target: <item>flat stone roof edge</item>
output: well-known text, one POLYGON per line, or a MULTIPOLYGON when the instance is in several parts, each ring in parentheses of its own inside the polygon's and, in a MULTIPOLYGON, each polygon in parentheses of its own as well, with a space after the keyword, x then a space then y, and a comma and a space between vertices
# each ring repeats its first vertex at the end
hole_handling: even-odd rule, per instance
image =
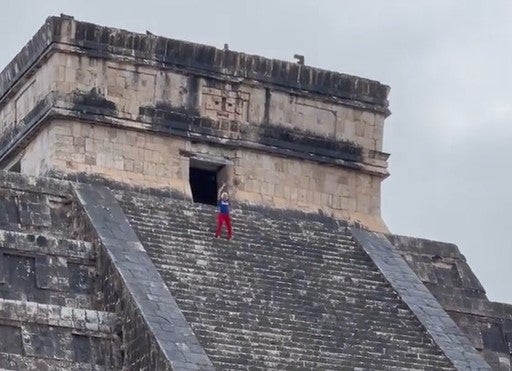
POLYGON ((48 17, 45 23, 0 74, 0 99, 24 73, 30 69, 37 59, 41 57, 48 46, 54 42, 62 42, 76 46, 83 50, 99 51, 106 56, 124 55, 142 59, 157 61, 165 67, 173 66, 194 72, 259 81, 268 84, 309 91, 319 94, 345 98, 387 108, 389 87, 377 81, 326 70, 300 64, 227 50, 218 49, 211 46, 152 35, 147 35, 75 20, 68 16, 48 17))
POLYGON ((44 52, 55 40, 56 35, 60 33, 57 20, 61 20, 60 18, 54 17, 50 17, 46 21, 35 34, 23 47, 18 53, 5 67, 0 73, 0 101, 9 90, 36 62, 44 53, 44 52))

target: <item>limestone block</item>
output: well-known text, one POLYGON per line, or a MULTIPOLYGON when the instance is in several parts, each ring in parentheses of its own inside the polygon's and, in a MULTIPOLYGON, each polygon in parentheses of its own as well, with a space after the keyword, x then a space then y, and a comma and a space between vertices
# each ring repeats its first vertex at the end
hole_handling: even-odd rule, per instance
POLYGON ((363 137, 356 136, 355 143, 366 149, 375 150, 376 148, 376 143, 374 139, 370 139, 363 136, 363 137))
POLYGON ((88 172, 111 179, 148 187, 170 187, 190 195, 189 174, 189 159, 179 152, 185 149, 233 160, 235 165, 227 169, 228 177, 233 185, 237 200, 243 202, 278 202, 288 208, 315 211, 321 209, 327 212, 352 218, 357 213, 358 217, 365 216, 368 220, 380 218, 380 177, 338 167, 322 165, 314 162, 280 157, 265 153, 239 149, 235 150, 196 144, 180 139, 156 135, 149 132, 137 132, 119 128, 57 120, 53 124, 42 130, 28 147, 22 159, 22 168, 24 172, 41 175, 52 169, 70 172, 88 172), (48 145, 56 150, 47 153, 48 145))
POLYGON ((248 122, 259 124, 264 122, 265 114, 266 97, 266 93, 264 89, 255 87, 243 89, 250 94, 250 97, 248 109, 248 122))
POLYGON ((375 124, 375 115, 373 112, 365 111, 360 111, 360 121, 366 126, 374 126, 375 124))
POLYGON ((269 119, 271 123, 314 133, 323 136, 332 137, 336 134, 337 116, 336 106, 314 100, 310 98, 294 97, 282 92, 272 91, 270 98, 269 109, 269 119))
POLYGON ((333 208, 338 210, 342 209, 342 198, 341 196, 337 196, 333 195, 332 200, 332 206, 333 208))
POLYGON ((365 126, 363 122, 362 121, 358 121, 356 122, 355 123, 355 135, 358 137, 364 137, 365 135, 365 126))
POLYGON ((34 108, 37 101, 42 92, 40 91, 41 87, 39 82, 36 77, 34 77, 28 81, 18 93, 14 99, 14 103, 15 119, 17 122, 24 118, 27 113, 34 108))
POLYGON ((14 102, 11 100, 5 105, 0 109, 0 134, 2 134, 8 130, 12 129, 12 128, 15 124, 14 102))
POLYGON ((211 83, 203 80, 203 84, 201 90, 201 114, 215 120, 221 120, 247 122, 249 118, 248 114, 248 110, 250 98, 250 93, 234 87, 230 84, 226 83, 223 88, 209 84, 211 83))
POLYGON ((366 125, 365 126, 364 137, 368 139, 372 139, 372 140, 376 139, 374 137, 375 126, 373 123, 372 125, 368 124, 366 125))
POLYGON ((289 196, 289 200, 294 202, 298 201, 299 197, 298 189, 294 187, 293 187, 291 188, 290 189, 289 196))
POLYGON ((340 139, 342 139, 354 141, 356 138, 356 127, 359 127, 358 122, 355 121, 351 119, 346 119, 344 120, 344 124, 343 126, 344 130, 342 134, 340 139))
POLYGON ((364 194, 360 194, 356 200, 357 206, 357 211, 362 213, 364 214, 368 214, 370 213, 371 205, 371 196, 364 194))
POLYGON ((340 207, 342 210, 349 211, 356 211, 357 207, 356 203, 356 199, 352 197, 349 197, 343 196, 340 201, 341 203, 340 207))
POLYGON ((357 188, 360 192, 365 193, 370 193, 371 183, 372 180, 370 176, 366 174, 357 174, 356 178, 357 180, 357 188))

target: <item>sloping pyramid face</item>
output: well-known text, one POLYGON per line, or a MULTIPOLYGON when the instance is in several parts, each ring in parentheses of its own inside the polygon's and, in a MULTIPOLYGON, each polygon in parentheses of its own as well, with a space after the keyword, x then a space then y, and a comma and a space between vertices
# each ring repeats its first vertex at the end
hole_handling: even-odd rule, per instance
POLYGON ((93 244, 75 236, 73 223, 84 216, 77 215, 71 192, 54 184, 48 190, 21 183, 6 183, 3 178, 0 184, 0 369, 15 370, 115 370, 121 369, 121 357, 119 331, 117 314, 102 311, 96 296, 96 251, 93 244))
MULTIPOLYGON (((154 196, 121 189, 113 191, 101 186, 0 173, 0 269, 0 337, 0 368, 11 370, 42 370, 195 369, 199 370, 228 369, 428 369, 432 370, 465 369, 491 370, 481 356, 496 370, 507 370, 510 305, 488 302, 481 292, 479 301, 464 299, 457 307, 437 294, 442 286, 432 289, 437 299, 425 287, 425 279, 434 275, 415 274, 400 255, 405 248, 396 249, 383 235, 348 226, 345 222, 320 215, 245 206, 234 207, 235 238, 231 241, 213 238, 215 211, 213 207, 162 195, 154 196), (476 303, 477 307, 463 307, 463 303, 476 303), (391 276, 384 264, 392 264, 391 276)), ((430 242, 400 238, 399 244, 420 245, 423 256, 430 242)), ((425 261, 411 265, 419 272, 440 268, 425 261)), ((446 256, 454 256, 453 246, 431 247, 446 256)), ((448 281, 437 282, 449 291, 448 281)))
POLYGON ((235 232, 234 241, 213 238, 215 210, 210 206, 128 192, 118 192, 118 197, 126 214, 208 355, 219 369, 351 369, 357 367, 364 369, 420 369, 443 370, 453 369, 452 364, 435 344, 414 315, 400 299, 361 247, 356 244, 343 224, 332 219, 298 213, 261 209, 238 209, 233 216, 235 232))
POLYGON ((392 235, 386 236, 444 309, 457 324, 478 351, 484 356, 487 363, 495 370, 509 371, 511 367, 512 341, 512 305, 491 301, 487 298, 485 290, 471 269, 466 259, 457 246, 452 244, 411 237, 392 235))

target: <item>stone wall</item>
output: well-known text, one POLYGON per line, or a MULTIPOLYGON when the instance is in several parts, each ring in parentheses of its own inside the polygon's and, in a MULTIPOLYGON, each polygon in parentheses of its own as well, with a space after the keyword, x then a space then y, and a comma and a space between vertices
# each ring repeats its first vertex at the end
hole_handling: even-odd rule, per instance
POLYGON ((50 92, 59 97, 68 96, 76 99, 78 95, 94 92, 101 98, 101 104, 109 106, 114 117, 137 121, 156 111, 179 113, 202 117, 236 127, 230 138, 239 139, 242 131, 255 132, 278 126, 305 136, 311 135, 335 142, 348 141, 362 149, 362 162, 374 166, 373 170, 386 176, 386 159, 371 153, 382 151, 383 128, 385 113, 359 109, 335 102, 324 96, 286 92, 276 88, 268 88, 252 82, 237 83, 181 73, 152 66, 141 66, 82 55, 63 53, 52 54, 31 79, 25 81, 11 99, 3 99, 0 103, 0 136, 7 135, 9 131, 31 118, 31 112, 50 92), (234 121, 240 125, 231 125, 234 121))
POLYGON ((21 160, 21 172, 33 175, 46 175, 52 173, 71 173, 92 174, 134 185, 158 188, 172 188, 191 198, 189 179, 190 156, 204 154, 233 164, 228 167, 228 179, 232 186, 235 201, 310 211, 322 210, 328 214, 360 222, 375 229, 385 229, 380 218, 380 179, 375 176, 337 167, 317 164, 313 162, 274 156, 256 151, 239 150, 194 143, 176 138, 120 128, 57 120, 42 130, 27 148, 21 160), (41 156, 42 147, 47 151, 45 156, 41 156))
POLYGON ((73 199, 69 183, 53 179, 35 178, 2 171, 0 175, 0 336, 0 370, 120 370, 122 363, 120 328, 117 314, 100 310, 100 304, 97 296, 98 288, 96 247, 81 235, 80 222, 86 218, 77 208, 77 202, 73 199))
POLYGON ((367 111, 329 101, 328 97, 300 94, 294 94, 248 82, 235 83, 181 73, 154 67, 136 66, 132 64, 73 54, 58 53, 53 55, 42 66, 33 77, 24 83, 15 97, 7 102, 0 110, 0 134, 8 128, 24 119, 42 98, 52 91, 62 94, 74 94, 87 93, 93 90, 97 92, 116 109, 116 117, 138 120, 146 108, 151 107, 180 112, 186 111, 218 121, 234 121, 256 125, 274 125, 309 133, 334 140, 348 140, 367 150, 382 151, 383 126, 385 114, 367 111))
POLYGON ((387 154, 382 152, 384 118, 388 115, 387 100, 388 87, 377 82, 291 63, 271 60, 184 42, 150 37, 84 23, 65 18, 49 18, 44 27, 0 75, 0 167, 8 168, 21 158, 21 172, 34 175, 91 173, 130 184, 151 187, 169 187, 190 197, 188 180, 189 156, 198 152, 216 156, 233 164, 228 174, 238 201, 313 211, 319 209, 340 217, 360 221, 371 228, 386 230, 380 216, 380 183, 387 175, 387 154), (172 59, 162 60, 159 53, 172 54, 172 59), (145 52, 134 51, 143 44, 145 52))
MULTIPOLYGON (((27 116, 47 94, 57 89, 58 78, 57 73, 63 68, 60 64, 62 60, 57 55, 53 55, 38 69, 36 73, 20 85, 17 91, 8 99, 0 99, 0 137, 7 134, 24 120, 27 116)), ((65 76, 61 76, 64 81, 65 76)))

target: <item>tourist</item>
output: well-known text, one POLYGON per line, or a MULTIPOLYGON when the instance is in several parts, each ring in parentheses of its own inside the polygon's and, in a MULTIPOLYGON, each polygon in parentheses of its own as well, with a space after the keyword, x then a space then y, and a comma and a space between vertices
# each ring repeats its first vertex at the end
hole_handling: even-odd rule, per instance
POLYGON ((231 240, 232 236, 232 229, 230 215, 230 209, 229 194, 225 189, 227 188, 226 184, 223 184, 218 193, 218 208, 217 223, 217 227, 215 235, 217 238, 220 236, 223 224, 226 224, 228 235, 228 240, 231 240))

